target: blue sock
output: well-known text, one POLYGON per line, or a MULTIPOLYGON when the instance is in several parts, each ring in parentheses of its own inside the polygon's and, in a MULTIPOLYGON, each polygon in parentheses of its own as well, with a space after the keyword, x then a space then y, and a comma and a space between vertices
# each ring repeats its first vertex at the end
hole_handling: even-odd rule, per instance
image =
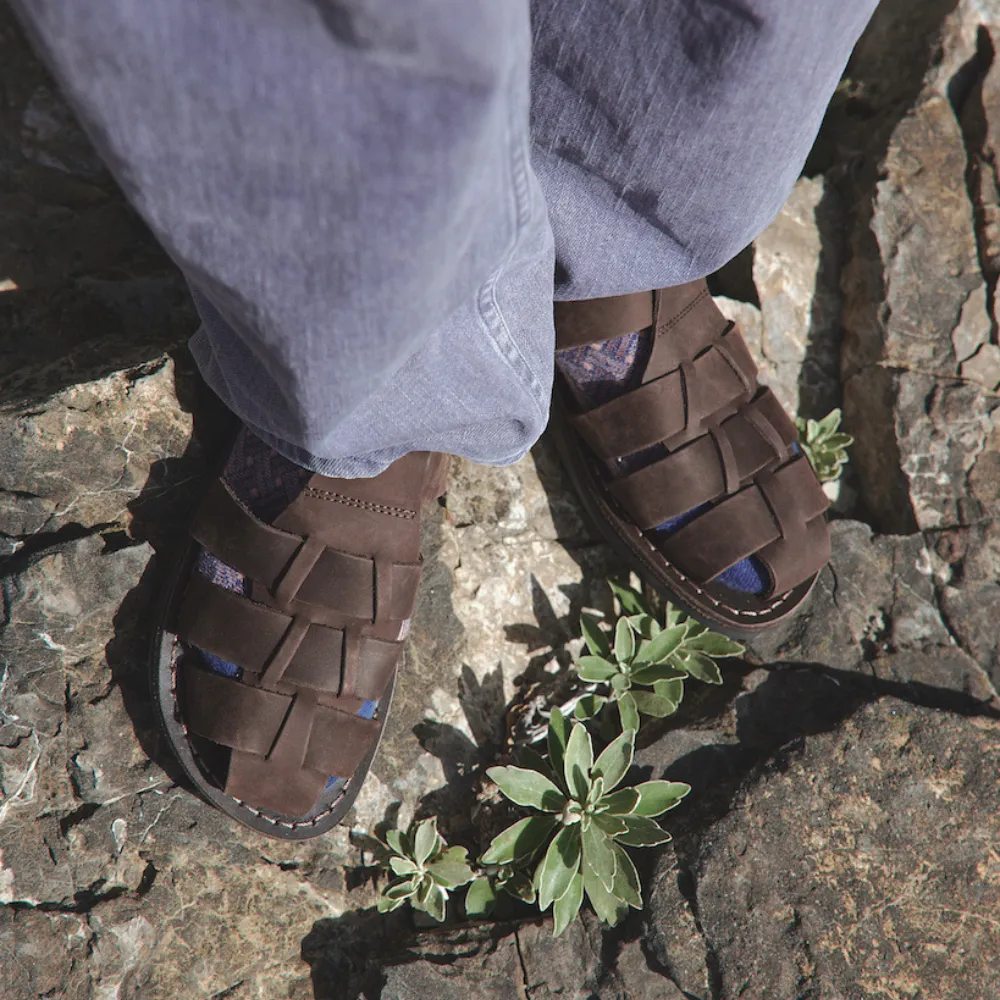
MULTIPOLYGON (((652 343, 650 331, 639 331, 596 344, 559 351, 555 358, 560 372, 570 383, 580 404, 585 407, 597 407, 639 384, 652 343)), ((716 582, 737 591, 755 594, 764 592, 770 583, 767 571, 759 560, 752 556, 735 564, 716 577, 716 582)), ((667 538, 701 513, 706 508, 697 508, 662 523, 650 533, 655 538, 667 538)), ((658 448, 651 448, 630 456, 622 467, 625 472, 640 468, 658 456, 658 448)))
MULTIPOLYGON (((240 432, 222 476, 239 500, 257 517, 266 522, 275 520, 304 488, 312 473, 292 462, 265 444, 244 428, 240 432)), ((250 584, 243 575, 206 550, 201 548, 194 570, 221 588, 249 596, 250 584)), ((215 673, 238 678, 243 670, 239 666, 200 649, 194 649, 205 666, 215 673)), ((372 718, 378 702, 365 701, 358 713, 362 718, 372 718)), ((339 779, 332 777, 327 787, 339 779)))

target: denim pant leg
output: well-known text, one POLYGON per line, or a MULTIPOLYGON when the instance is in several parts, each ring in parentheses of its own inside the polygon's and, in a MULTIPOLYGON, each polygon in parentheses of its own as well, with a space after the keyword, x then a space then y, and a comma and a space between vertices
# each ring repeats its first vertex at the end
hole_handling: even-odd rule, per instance
POLYGON ((532 71, 533 164, 543 188, 555 236, 557 261, 556 298, 586 299, 680 284, 711 274, 751 242, 776 217, 800 173, 850 53, 876 7, 878 0, 532 0, 534 43, 532 71))
POLYGON ((875 5, 869 0, 534 0, 531 137, 527 112, 530 48, 527 0, 368 0, 348 6, 321 0, 232 0, 224 5, 192 0, 106 0, 97 7, 66 0, 15 0, 15 5, 123 189, 189 279, 204 323, 191 346, 208 383, 255 432, 295 461, 334 476, 372 475, 409 449, 442 450, 496 465, 514 461, 532 444, 546 422, 553 361, 553 272, 560 298, 586 298, 680 283, 709 272, 737 252, 770 221, 791 189, 853 43, 875 5))
POLYGON ((408 450, 440 450, 495 464, 514 462, 533 444, 547 421, 553 362, 552 298, 554 261, 546 208, 528 160, 530 26, 527 0, 368 0, 348 5, 321 0, 101 0, 15 0, 14 6, 126 195, 185 274, 204 322, 190 345, 207 383, 254 432, 293 460, 328 475, 372 476, 408 450))

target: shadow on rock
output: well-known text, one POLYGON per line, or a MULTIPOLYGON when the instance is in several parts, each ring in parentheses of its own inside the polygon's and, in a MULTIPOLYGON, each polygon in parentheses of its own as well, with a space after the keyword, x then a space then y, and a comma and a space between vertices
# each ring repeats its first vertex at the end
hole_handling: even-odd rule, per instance
POLYGON ((640 997, 661 1000, 685 1000, 631 945, 620 942, 617 934, 604 933, 595 917, 587 911, 558 938, 553 938, 550 920, 536 916, 522 921, 476 922, 417 930, 402 918, 378 921, 369 913, 349 915, 338 919, 317 921, 302 945, 302 957, 311 966, 315 1000, 411 1000, 416 997, 437 1000, 523 1000, 531 996, 589 997, 593 1000, 619 1000, 623 997, 640 997))
POLYGON ((132 516, 130 533, 113 539, 119 546, 149 543, 155 552, 139 582, 125 598, 114 618, 115 637, 106 646, 106 658, 142 749, 176 784, 189 785, 167 744, 153 706, 150 646, 165 574, 180 555, 185 543, 187 524, 204 487, 206 475, 235 428, 235 420, 201 382, 186 351, 175 356, 175 386, 179 405, 193 416, 194 432, 183 455, 154 463, 139 495, 128 505, 132 516))
POLYGON ((4 332, 4 347, 0 359, 0 405, 40 402, 58 390, 142 364, 180 345, 195 329, 196 317, 182 277, 127 202, 92 147, 6 5, 0 3, 0 63, 3 67, 4 108, 0 118, 0 176, 5 197, 0 208, 0 325, 4 332))
POLYGON ((564 616, 557 614, 548 596, 533 573, 530 579, 533 612, 537 621, 533 623, 520 623, 504 626, 505 638, 509 643, 523 645, 526 653, 531 654, 522 676, 524 680, 530 682, 538 680, 548 665, 555 661, 563 668, 570 666, 571 658, 564 645, 578 635, 580 616, 584 607, 590 603, 586 598, 593 587, 588 583, 560 585, 560 589, 570 602, 570 608, 564 616))
POLYGON ((735 698, 735 734, 706 734, 701 746, 679 755, 675 752, 682 744, 672 732, 637 753, 636 764, 644 779, 666 777, 691 784, 694 792, 672 826, 680 856, 694 859, 701 836, 727 812, 736 792, 763 765, 780 768, 783 761, 800 750, 807 737, 837 730, 863 706, 889 696, 905 703, 968 717, 1000 719, 1000 704, 913 675, 941 657, 924 654, 896 654, 875 662, 874 669, 881 672, 870 676, 828 668, 820 664, 801 664, 770 671, 759 685, 735 698))

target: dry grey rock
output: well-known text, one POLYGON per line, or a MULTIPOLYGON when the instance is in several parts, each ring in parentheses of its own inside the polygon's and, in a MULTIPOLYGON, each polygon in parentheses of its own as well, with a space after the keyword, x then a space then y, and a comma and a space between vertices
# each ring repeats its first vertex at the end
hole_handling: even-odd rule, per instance
MULTIPOLYGON (((870 216, 861 206, 851 238, 851 255, 844 274, 845 293, 843 370, 846 423, 858 439, 853 455, 861 479, 865 502, 880 529, 899 532, 974 523, 997 513, 998 494, 971 488, 978 461, 989 454, 998 399, 995 393, 996 323, 993 308, 985 203, 970 200, 967 180, 973 173, 969 116, 977 93, 991 94, 992 76, 973 90, 973 101, 961 93, 970 74, 982 72, 979 32, 991 33, 998 22, 990 6, 964 2, 949 14, 938 38, 943 53, 904 114, 894 119, 884 114, 871 131, 869 159, 852 191, 855 198, 864 199, 867 183, 876 187, 870 216)), ((854 60, 871 65, 874 50, 862 44, 854 60)), ((993 101, 986 96, 977 102, 982 114, 993 114, 993 101)))
POLYGON ((790 747, 751 778, 728 813, 705 835, 698 858, 696 908, 714 960, 717 999, 810 995, 820 999, 925 996, 953 1000, 996 995, 1000 982, 994 956, 1000 943, 996 844, 1000 789, 995 779, 1000 747, 997 718, 963 719, 889 699, 862 708, 835 732, 818 734, 790 747))
POLYGON ((800 178, 777 219, 755 242, 753 277, 761 302, 762 331, 761 354, 775 368, 779 387, 775 392, 791 412, 814 418, 821 417, 840 404, 839 368, 842 302, 840 278, 843 237, 843 216, 836 191, 822 178, 800 178))
POLYGON ((691 781, 695 794, 668 820, 675 842, 640 859, 649 906, 614 933, 602 933, 589 915, 555 943, 546 920, 417 929, 407 913, 377 918, 371 854, 353 833, 435 811, 450 838, 476 846, 481 768, 503 750, 517 699, 558 685, 575 650, 580 609, 610 610, 604 580, 618 566, 584 521, 545 440, 517 467, 491 470, 456 462, 448 494, 424 522, 426 571, 394 713, 372 776, 346 825, 318 841, 286 846, 242 830, 189 794, 159 736, 148 698, 144 655, 158 586, 228 425, 199 390, 179 344, 196 323, 181 280, 126 206, 53 87, 0 6, 0 175, 0 330, 0 997, 110 1000, 373 998, 585 997, 726 1000, 730 997, 962 998, 995 996, 996 841, 1000 590, 1000 412, 997 408, 997 72, 985 40, 1000 41, 1000 6, 992 0, 883 0, 834 104, 807 178, 756 246, 752 273, 760 305, 723 299, 788 408, 819 416, 844 396, 860 493, 837 502, 853 519, 834 524, 834 557, 805 613, 727 667, 722 688, 691 684, 680 714, 643 730, 635 773, 691 781))

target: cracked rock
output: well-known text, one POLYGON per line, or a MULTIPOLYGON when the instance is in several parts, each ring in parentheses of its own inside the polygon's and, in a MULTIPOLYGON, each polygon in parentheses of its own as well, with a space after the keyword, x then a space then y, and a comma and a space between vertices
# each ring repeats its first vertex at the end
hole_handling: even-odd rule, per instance
POLYGON ((1000 984, 995 958, 1000 942, 1000 927, 995 918, 1000 899, 1000 865, 995 850, 1000 812, 1000 788, 995 779, 1000 759, 1000 725, 995 717, 965 720, 888 698, 862 708, 836 731, 819 733, 780 754, 749 779, 730 812, 707 833, 701 846, 697 877, 697 904, 701 923, 717 963, 717 1000, 805 996, 821 998, 930 996, 956 1000, 997 995, 1000 984))
POLYGON ((973 210, 965 185, 968 158, 962 130, 951 103, 928 83, 912 110, 894 127, 883 157, 870 220, 862 214, 851 240, 851 258, 845 272, 844 394, 846 425, 858 440, 851 454, 860 475, 865 501, 882 530, 900 532, 973 523, 991 511, 970 497, 968 476, 983 452, 992 429, 990 415, 999 402, 983 388, 992 376, 991 322, 988 315, 987 286, 980 265, 973 210))
POLYGON ((451 840, 474 847, 486 799, 479 768, 502 752, 523 699, 537 713, 547 692, 565 690, 582 608, 611 611, 605 577, 621 569, 585 521, 544 438, 519 466, 491 470, 456 461, 447 495, 424 521, 425 573, 395 704, 373 772, 345 825, 312 842, 276 843, 235 825, 188 790, 151 713, 146 654, 157 594, 229 423, 198 391, 188 357, 172 349, 196 324, 182 279, 128 209, 47 77, 0 6, 0 329, 0 909, 0 993, 4 1000, 178 1000, 302 1000, 354 996, 435 1000, 505 997, 696 1000, 924 998, 966 1000, 997 996, 996 873, 1000 569, 1000 411, 998 403, 996 146, 1000 4, 993 0, 883 0, 839 91, 811 165, 779 217, 757 242, 752 269, 728 287, 747 300, 719 302, 743 327, 763 374, 789 409, 817 417, 843 398, 857 479, 841 496, 830 564, 803 615, 754 643, 745 662, 727 662, 721 687, 690 683, 679 714, 643 728, 634 773, 691 782, 693 794, 664 819, 675 840, 662 851, 637 852, 648 906, 613 933, 602 933, 589 913, 556 942, 547 919, 417 930, 408 912, 377 916, 374 858, 356 833, 434 813, 451 840))

